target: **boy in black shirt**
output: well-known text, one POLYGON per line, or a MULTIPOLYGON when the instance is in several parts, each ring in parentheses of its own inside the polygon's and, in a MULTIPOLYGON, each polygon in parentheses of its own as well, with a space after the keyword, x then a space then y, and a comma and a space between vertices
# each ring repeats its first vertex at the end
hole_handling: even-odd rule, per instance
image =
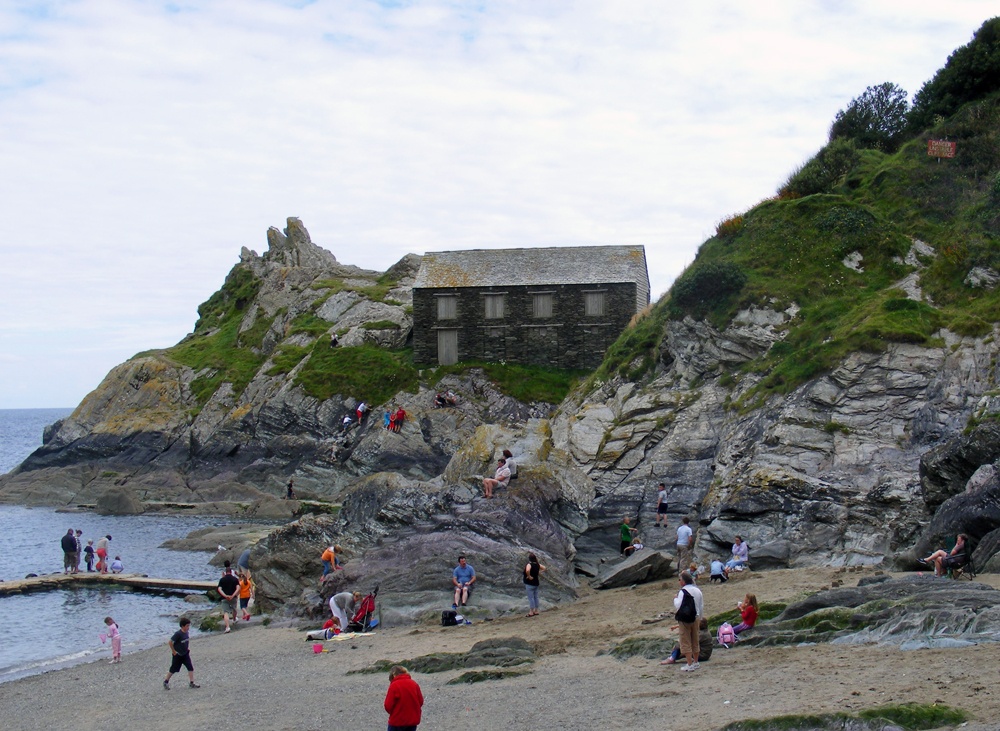
POLYGON ((179 671, 182 666, 188 668, 189 688, 201 688, 194 681, 194 671, 189 651, 189 629, 191 622, 187 617, 182 617, 179 622, 180 629, 176 631, 168 642, 172 655, 172 660, 170 668, 163 682, 164 689, 169 691, 169 681, 173 674, 179 671))

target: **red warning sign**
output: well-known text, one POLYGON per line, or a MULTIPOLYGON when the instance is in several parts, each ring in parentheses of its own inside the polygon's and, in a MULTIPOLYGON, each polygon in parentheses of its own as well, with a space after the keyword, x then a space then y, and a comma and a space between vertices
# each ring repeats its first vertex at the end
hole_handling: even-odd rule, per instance
POLYGON ((951 158, 955 157, 956 151, 956 143, 943 140, 928 140, 927 155, 939 158, 951 158))

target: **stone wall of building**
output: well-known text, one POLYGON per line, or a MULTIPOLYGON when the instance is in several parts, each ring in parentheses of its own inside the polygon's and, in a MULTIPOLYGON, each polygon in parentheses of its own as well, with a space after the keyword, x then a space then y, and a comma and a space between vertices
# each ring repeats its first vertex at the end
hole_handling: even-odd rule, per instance
POLYGON ((413 289, 414 361, 418 364, 438 364, 439 331, 447 330, 457 331, 457 358, 461 361, 479 360, 513 362, 563 368, 594 368, 599 365, 608 346, 614 342, 636 312, 636 286, 633 282, 601 285, 514 286, 502 288, 465 288, 413 289), (439 298, 456 296, 455 319, 439 319, 439 298), (535 295, 551 296, 551 317, 535 317, 535 295), (503 317, 487 318, 487 298, 503 296, 503 317), (603 315, 586 315, 586 300, 602 293, 604 302, 603 315))

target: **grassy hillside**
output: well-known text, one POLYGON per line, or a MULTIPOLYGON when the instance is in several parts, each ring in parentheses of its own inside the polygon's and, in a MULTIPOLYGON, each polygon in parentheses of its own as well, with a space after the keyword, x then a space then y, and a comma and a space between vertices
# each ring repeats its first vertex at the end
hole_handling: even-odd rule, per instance
POLYGON ((832 141, 794 173, 775 197, 718 224, 716 235, 701 246, 696 258, 646 320, 620 338, 601 371, 626 373, 656 352, 662 319, 689 316, 704 318, 723 329, 739 310, 755 305, 783 310, 793 304, 801 309, 783 339, 765 357, 746 368, 766 376, 752 396, 787 391, 829 369, 851 351, 879 352, 894 341, 939 346, 942 327, 961 335, 986 335, 1000 318, 1000 290, 967 285, 968 273, 978 266, 1000 272, 1000 18, 985 23, 969 46, 955 52, 944 69, 920 91, 912 114, 924 119, 927 108, 950 109, 951 114, 916 132, 901 119, 890 143, 867 137, 838 137, 842 112, 831 131, 832 141), (927 156, 928 139, 946 139, 957 143, 956 158, 940 160, 927 156), (917 268, 925 301, 911 300, 897 285, 917 268), (919 257, 920 268, 903 262, 915 239, 927 243, 935 254, 919 257), (977 89, 978 98, 960 97, 966 89, 977 89), (856 261, 857 272, 844 262, 856 261))

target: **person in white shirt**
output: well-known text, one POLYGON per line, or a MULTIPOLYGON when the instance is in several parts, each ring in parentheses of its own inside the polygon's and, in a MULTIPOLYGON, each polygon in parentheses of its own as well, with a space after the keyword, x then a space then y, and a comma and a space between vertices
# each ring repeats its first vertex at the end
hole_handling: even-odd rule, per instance
POLYGON ((499 459, 494 478, 485 478, 483 481, 484 493, 486 498, 491 498, 493 494, 493 490, 498 487, 506 487, 509 482, 511 474, 505 463, 505 459, 499 459))
POLYGON ((686 567, 691 563, 693 556, 693 531, 689 524, 689 518, 685 516, 677 530, 677 540, 676 544, 677 554, 677 568, 686 567))

